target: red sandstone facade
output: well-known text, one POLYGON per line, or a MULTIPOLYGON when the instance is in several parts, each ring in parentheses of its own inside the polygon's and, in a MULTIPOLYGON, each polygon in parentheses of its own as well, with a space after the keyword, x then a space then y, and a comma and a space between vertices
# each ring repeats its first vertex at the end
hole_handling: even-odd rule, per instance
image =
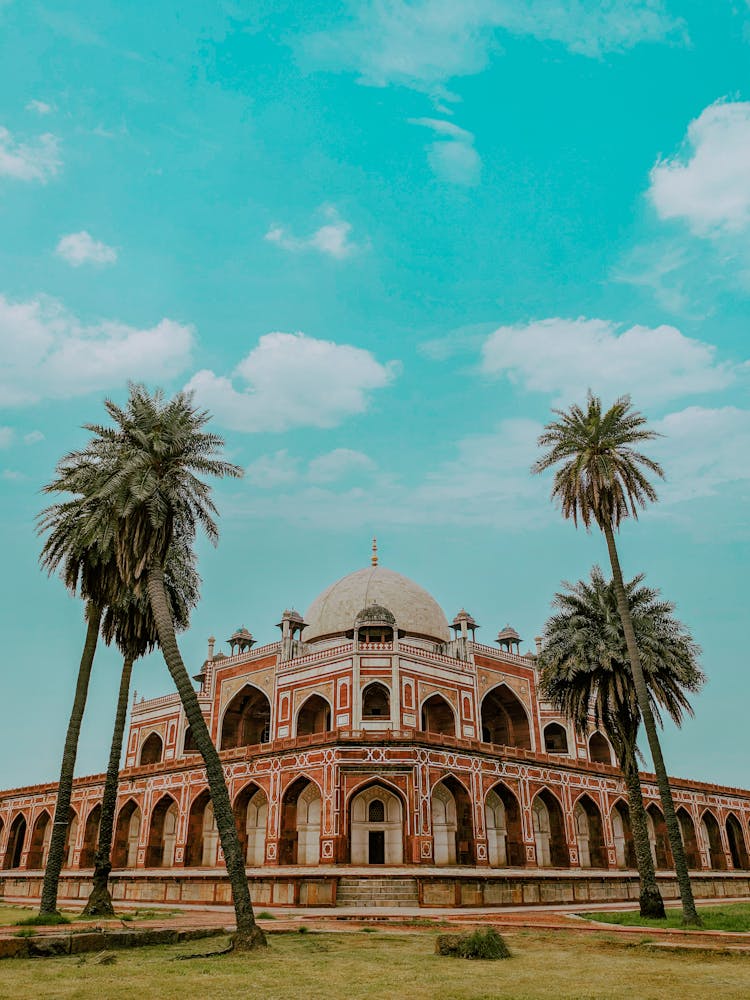
MULTIPOLYGON (((419 881, 420 903, 539 901, 552 896, 526 892, 531 883, 568 885, 571 899, 632 897, 634 858, 625 787, 605 738, 593 729, 587 740, 577 739, 569 723, 538 698, 535 656, 518 654, 518 636, 508 627, 499 634, 499 649, 474 642, 474 621, 461 611, 450 627, 435 601, 415 583, 375 565, 339 580, 315 601, 304 621, 295 611, 283 613, 281 641, 254 649, 251 634, 239 629, 230 639, 232 656, 215 655, 213 639, 198 679, 203 712, 222 758, 256 899, 262 902, 336 902, 338 880, 351 866, 373 872, 411 872, 419 881)), ((194 752, 177 694, 134 702, 120 785, 113 851, 115 895, 136 899, 226 901, 228 891, 220 876, 221 856, 201 761, 194 752)), ((703 894, 750 895, 750 792, 675 778, 673 789, 690 865, 709 887, 703 894)), ((54 783, 0 792, 0 889, 8 895, 36 895, 45 860, 55 796, 54 783)), ((77 779, 73 792, 64 895, 85 896, 96 843, 103 776, 77 779)), ((670 855, 656 788, 651 775, 643 775, 653 853, 667 885, 670 855)))

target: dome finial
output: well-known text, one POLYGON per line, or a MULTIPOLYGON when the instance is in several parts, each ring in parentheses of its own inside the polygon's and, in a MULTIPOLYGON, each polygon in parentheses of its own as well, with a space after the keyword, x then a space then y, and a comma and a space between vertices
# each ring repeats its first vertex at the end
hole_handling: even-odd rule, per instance
POLYGON ((372 550, 371 563, 373 567, 378 566, 377 542, 377 538, 373 537, 372 544, 372 550))

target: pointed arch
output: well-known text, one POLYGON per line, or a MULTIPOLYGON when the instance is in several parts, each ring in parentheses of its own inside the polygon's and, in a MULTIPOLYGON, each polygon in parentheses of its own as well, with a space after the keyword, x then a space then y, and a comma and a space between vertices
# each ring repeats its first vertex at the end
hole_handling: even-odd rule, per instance
POLYGON ((155 731, 150 733, 142 744, 140 752, 139 761, 140 766, 145 766, 161 762, 163 754, 163 741, 161 735, 155 731))
POLYGON ((564 815, 560 801, 549 789, 543 788, 537 793, 532 802, 532 820, 536 847, 537 865, 541 867, 561 867, 568 868, 571 862, 565 835, 564 815))
POLYGON ((217 863, 219 837, 209 790, 206 788, 196 796, 191 804, 188 816, 188 823, 184 862, 186 867, 214 867, 217 863))
POLYGON ((629 805, 624 799, 620 798, 615 801, 610 811, 617 868, 636 868, 636 860, 629 805))
POLYGON ((404 802, 402 796, 376 779, 357 789, 349 798, 349 851, 351 864, 402 864, 404 857, 404 802))
POLYGON ((19 812, 14 818, 11 823, 3 866, 5 870, 20 868, 25 844, 27 829, 27 822, 24 814, 19 812))
POLYGON ((63 868, 72 868, 73 866, 76 845, 78 836, 79 822, 79 818, 77 812, 71 807, 68 813, 68 822, 64 850, 64 857, 63 868))
POLYGON ((693 819, 684 807, 680 806, 676 811, 676 815, 679 823, 688 868, 699 870, 702 866, 693 819))
POLYGON ((183 756, 195 754, 199 752, 195 744, 192 728, 188 725, 185 730, 183 738, 183 756))
POLYGON ((295 731, 297 736, 304 736, 331 731, 331 721, 332 715, 330 702, 317 692, 307 697, 300 706, 297 714, 295 731))
POLYGON ((558 722, 550 722, 544 728, 543 735, 545 752, 549 754, 558 754, 569 755, 568 734, 566 728, 558 722))
POLYGON ((374 681, 367 684, 362 690, 362 720, 383 721, 390 720, 391 714, 391 695, 389 687, 381 681, 374 681))
POLYGON ((576 801, 573 808, 575 831, 578 850, 579 864, 582 868, 607 868, 607 858, 601 813, 596 803, 587 793, 582 793, 576 801))
POLYGON ((748 870, 750 867, 747 848, 741 824, 734 813, 729 813, 726 818, 725 825, 728 843, 734 869, 737 870, 748 870))
POLYGON ((473 817, 471 799, 464 785, 451 774, 436 782, 433 788, 431 800, 432 808, 433 854, 435 865, 472 865, 475 861, 473 817))
POLYGON ((670 869, 673 865, 672 856, 665 819, 661 810, 654 802, 646 807, 646 814, 650 845, 655 868, 660 869, 670 869))
POLYGON ((611 766, 613 762, 613 757, 610 744, 606 737, 600 731, 595 731, 589 738, 588 743, 590 760, 594 763, 600 763, 607 764, 611 766))
POLYGON ((271 703, 265 693, 258 687, 247 682, 233 697, 226 706, 221 723, 219 745, 222 750, 237 747, 254 746, 270 742, 271 703))
POLYGON ((174 865, 174 861, 178 816, 178 806, 176 801, 170 794, 164 794, 151 811, 149 834, 146 849, 145 867, 150 868, 162 867, 170 868, 174 865))
POLYGON ((248 782, 235 797, 233 809, 241 847, 247 866, 262 866, 265 862, 265 850, 267 831, 268 799, 265 790, 255 782, 248 782))
POLYGON ((433 693, 423 700, 421 708, 421 731, 447 736, 455 737, 457 733, 457 723, 455 710, 448 700, 439 693, 433 693))
POLYGON ((98 843, 98 837, 101 818, 101 804, 97 804, 90 811, 86 820, 84 831, 84 840, 79 860, 79 868, 88 868, 93 867, 98 843))
POLYGON ((481 703, 482 741, 490 743, 532 750, 531 728, 527 711, 520 699, 507 683, 502 682, 486 692, 481 703))
POLYGON ((319 865, 322 800, 320 789, 316 783, 302 774, 286 788, 281 800, 281 832, 279 852, 279 863, 291 865, 319 865))
POLYGON ((710 868, 714 870, 727 870, 726 857, 721 840, 721 834, 718 820, 710 809, 705 809, 701 817, 700 824, 705 847, 708 852, 710 860, 710 868))
POLYGON ((49 813, 45 808, 37 817, 32 826, 26 863, 26 868, 34 870, 45 868, 52 829, 52 821, 49 813))
POLYGON ((504 782, 498 782, 488 792, 485 799, 485 820, 488 843, 488 859, 491 867, 518 867, 526 864, 523 840, 520 805, 516 796, 504 782))
POLYGON ((111 858, 113 868, 123 869, 136 867, 137 856, 142 820, 142 812, 137 802, 131 798, 120 808, 115 825, 111 858))

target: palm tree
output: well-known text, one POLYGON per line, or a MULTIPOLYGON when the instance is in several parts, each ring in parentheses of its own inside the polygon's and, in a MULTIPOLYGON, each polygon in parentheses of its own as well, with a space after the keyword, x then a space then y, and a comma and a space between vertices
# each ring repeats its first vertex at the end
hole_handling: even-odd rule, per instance
POLYGON ((93 436, 85 450, 71 453, 66 460, 70 473, 63 488, 86 498, 94 529, 111 541, 122 582, 137 595, 147 594, 164 659, 177 688, 198 751, 203 758, 216 821, 233 895, 237 926, 233 947, 246 950, 266 943, 263 933, 255 922, 241 848, 219 755, 213 744, 195 692, 180 653, 165 584, 165 559, 176 538, 191 546, 200 525, 212 542, 217 542, 216 510, 208 486, 200 476, 241 476, 240 468, 217 457, 223 439, 203 429, 210 415, 193 407, 191 394, 180 393, 167 402, 159 390, 152 397, 143 386, 132 384, 125 409, 108 400, 104 404, 115 426, 87 425, 93 436))
MULTIPOLYGON (((83 912, 89 916, 109 916, 115 914, 107 881, 111 870, 111 847, 118 789, 119 771, 133 662, 152 650, 158 643, 158 635, 148 599, 145 595, 138 596, 124 592, 121 599, 106 608, 102 623, 102 636, 109 645, 113 640, 124 655, 109 758, 102 798, 97 848, 95 853, 92 889, 83 912)), ((190 613, 197 603, 199 591, 199 578, 194 565, 196 557, 190 548, 176 541, 168 553, 165 569, 165 584, 172 617, 177 629, 182 630, 188 627, 190 613)))
MULTIPOLYGON (((663 901, 656 882, 638 767, 637 735, 641 720, 614 588, 605 579, 599 566, 592 568, 590 580, 564 585, 564 592, 556 594, 552 605, 558 610, 546 623, 543 646, 538 659, 543 695, 573 722, 577 732, 585 737, 589 730, 592 710, 595 725, 607 734, 615 752, 627 786, 636 856, 640 877, 640 908, 642 917, 665 917, 663 901)), ((673 617, 674 605, 660 599, 657 591, 642 585, 642 575, 624 585, 653 711, 658 719, 663 710, 679 725, 685 712, 693 714, 686 694, 697 690, 704 679, 696 661, 700 651, 680 622, 673 617)))
POLYGON ((560 501, 563 516, 577 524, 579 517, 588 530, 593 520, 604 534, 608 549, 618 610, 622 622, 637 700, 653 761, 680 892, 685 923, 700 925, 691 887, 683 845, 668 778, 626 595, 614 533, 628 516, 637 519, 639 509, 656 500, 656 493, 647 473, 664 476, 660 464, 635 449, 643 442, 654 439, 657 435, 646 427, 645 416, 631 408, 630 396, 622 396, 603 414, 600 399, 589 392, 585 409, 575 404, 566 411, 554 410, 559 419, 548 424, 539 438, 539 446, 548 449, 534 465, 532 471, 538 473, 556 465, 551 497, 560 501))

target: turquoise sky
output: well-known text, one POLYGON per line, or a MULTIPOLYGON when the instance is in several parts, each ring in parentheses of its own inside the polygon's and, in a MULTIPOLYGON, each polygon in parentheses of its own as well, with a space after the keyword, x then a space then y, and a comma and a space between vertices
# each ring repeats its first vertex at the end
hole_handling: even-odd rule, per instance
MULTIPOLYGON (((487 644, 508 621, 533 645, 561 580, 578 578, 607 556, 601 540, 564 523, 548 499, 550 481, 529 476, 537 435, 552 407, 583 400, 589 386, 607 401, 626 391, 664 437, 651 449, 667 469, 659 504, 620 535, 624 571, 662 589, 701 645, 708 682, 682 732, 667 729, 665 747, 671 773, 748 787, 748 596, 750 196, 750 6, 740 0, 690 3, 649 0, 439 0, 359 2, 64 3, 0 0, 0 471, 4 597, 0 607, 5 668, 0 733, 0 788, 56 777, 83 633, 80 605, 38 570, 34 518, 58 456, 86 440, 81 423, 102 418, 104 396, 123 400, 129 378, 174 391, 190 384, 247 476, 217 489, 223 529, 218 550, 200 544, 203 598, 182 648, 196 672, 212 631, 221 640, 242 623, 267 643, 285 606, 303 610, 328 583, 368 562, 371 535, 377 534, 383 564, 414 578, 433 593, 450 617, 463 605, 476 617, 487 644)), ((79 773, 104 770, 119 666, 114 651, 98 656, 79 757, 79 773)), ((165 667, 153 656, 135 670, 135 688, 150 696, 171 690, 165 667)))

